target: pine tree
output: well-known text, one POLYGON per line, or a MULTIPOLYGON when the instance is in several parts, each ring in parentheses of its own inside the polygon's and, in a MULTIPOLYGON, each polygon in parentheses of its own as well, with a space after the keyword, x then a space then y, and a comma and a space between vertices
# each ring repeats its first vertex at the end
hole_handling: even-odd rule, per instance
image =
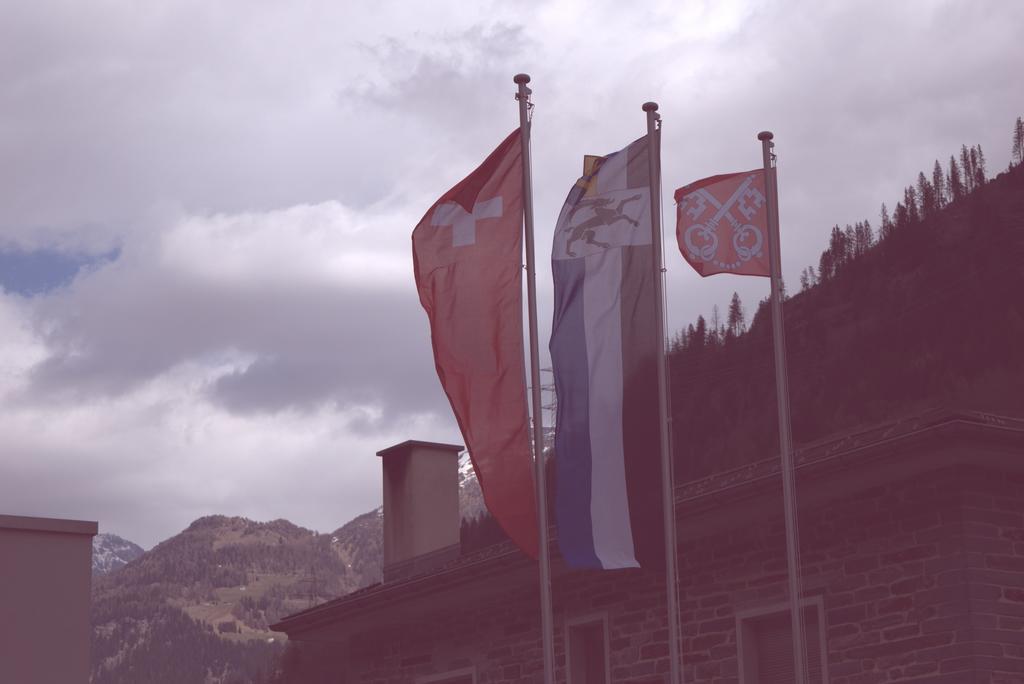
POLYGON ((970 163, 969 170, 970 180, 970 187, 972 191, 980 187, 978 181, 978 169, 979 163, 976 146, 969 147, 969 157, 970 163))
POLYGON ((883 240, 889 237, 893 231, 893 223, 890 218, 886 204, 883 202, 881 206, 880 217, 881 225, 879 239, 883 240))
POLYGON ((710 323, 710 330, 708 338, 709 344, 713 344, 717 345, 723 339, 725 332, 725 327, 721 322, 719 309, 716 303, 712 308, 710 323))
POLYGON ((934 164, 932 175, 932 185, 935 197, 935 206, 939 209, 943 208, 948 202, 943 173, 942 168, 937 158, 934 164))
POLYGON ((677 330, 671 337, 668 346, 668 353, 672 354, 677 352, 681 349, 685 347, 685 331, 681 330, 677 330))
POLYGON ((973 189, 973 181, 974 175, 972 162, 970 153, 966 145, 962 145, 960 159, 960 164, 962 172, 964 194, 969 194, 973 189))
POLYGON ((1011 160, 1019 164, 1024 163, 1024 118, 1018 116, 1015 123, 1013 137, 1013 142, 1011 160))
MULTIPOLYGON (((974 173, 975 171, 975 187, 980 187, 984 185, 986 181, 986 166, 984 157, 981 146, 980 144, 976 146, 977 152, 974 173)), ((972 148, 973 153, 974 148, 972 148)))
POLYGON ((915 190, 913 186, 909 186, 905 189, 904 198, 904 202, 907 213, 907 219, 910 224, 915 224, 920 221, 921 215, 919 210, 918 199, 915 190))
POLYGON ((691 343, 694 347, 701 348, 705 346, 707 342, 707 327, 705 319, 702 315, 698 315, 696 327, 692 336, 691 337, 691 343))
POLYGON ((835 267, 835 272, 838 272, 839 267, 847 262, 847 248, 846 233, 836 225, 832 229, 830 240, 829 248, 833 255, 833 260, 835 267))
POLYGON ((844 246, 844 263, 849 263, 857 255, 856 248, 857 241, 855 228, 848 223, 844 231, 844 238, 843 242, 844 246))
POLYGON ((820 280, 823 281, 829 280, 834 274, 835 265, 832 251, 829 249, 825 249, 820 256, 818 271, 820 280))
POLYGON ((729 305, 727 325, 728 327, 727 332, 736 338, 746 330, 745 315, 738 292, 734 292, 729 305))
POLYGON ((894 230, 901 230, 906 228, 910 222, 909 217, 909 213, 906 207, 901 202, 897 202, 893 216, 894 230))
POLYGON ((818 278, 813 265, 804 268, 800 275, 801 291, 803 291, 811 288, 818 284, 818 278))
POLYGON ((857 258, 867 252, 873 244, 874 240, 873 232, 869 222, 866 220, 862 222, 858 222, 855 226, 855 233, 854 254, 857 258))
POLYGON ((875 236, 874 231, 869 221, 866 218, 863 224, 865 252, 875 244, 875 236))
POLYGON ((949 169, 947 178, 947 182, 950 201, 957 201, 964 195, 964 188, 962 183, 960 170, 955 157, 951 154, 949 164, 949 169))
POLYGON ((923 172, 919 172, 917 183, 917 196, 919 201, 921 218, 930 218, 936 211, 935 194, 931 184, 923 172))

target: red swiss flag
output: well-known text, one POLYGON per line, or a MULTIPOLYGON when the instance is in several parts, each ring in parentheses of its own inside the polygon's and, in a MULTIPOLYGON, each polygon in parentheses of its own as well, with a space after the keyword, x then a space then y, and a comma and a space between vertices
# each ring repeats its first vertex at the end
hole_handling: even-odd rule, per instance
POLYGON ((415 278, 420 299, 429 319, 436 370, 457 420, 477 474, 486 505, 512 540, 530 557, 537 558, 537 520, 528 427, 522 320, 522 226, 523 206, 520 131, 511 133, 476 170, 444 194, 426 213, 412 233, 415 278))

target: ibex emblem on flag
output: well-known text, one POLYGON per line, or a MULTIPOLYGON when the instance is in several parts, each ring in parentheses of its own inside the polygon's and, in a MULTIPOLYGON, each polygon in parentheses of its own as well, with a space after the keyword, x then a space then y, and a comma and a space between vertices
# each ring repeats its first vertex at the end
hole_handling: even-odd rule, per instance
POLYGON ((588 244, 603 248, 613 246, 608 242, 603 242, 595 238, 597 227, 611 227, 621 221, 634 227, 639 227, 639 221, 631 217, 625 212, 625 207, 630 203, 642 199, 642 194, 636 193, 620 200, 616 205, 614 198, 605 196, 589 199, 580 200, 569 213, 567 224, 564 229, 568 234, 565 250, 567 256, 576 256, 576 252, 572 249, 573 243, 579 240, 583 240, 588 244), (575 223, 576 213, 583 209, 589 209, 594 215, 579 223, 575 223))
POLYGON ((754 262, 765 258, 766 199, 764 189, 763 175, 757 171, 707 179, 677 191, 677 234, 680 248, 687 260, 704 275, 720 272, 737 272, 761 275, 754 262))

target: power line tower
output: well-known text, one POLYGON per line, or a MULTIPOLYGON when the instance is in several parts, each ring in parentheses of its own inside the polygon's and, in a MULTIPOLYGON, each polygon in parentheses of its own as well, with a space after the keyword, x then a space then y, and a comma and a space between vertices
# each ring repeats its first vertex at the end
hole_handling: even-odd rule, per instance
POLYGON ((543 442, 545 450, 550 450, 553 446, 555 427, 557 412, 557 399, 552 368, 541 368, 542 377, 541 385, 542 405, 542 409, 544 412, 544 429, 543 442))
MULTIPOLYGON (((548 381, 547 376, 543 375, 540 386, 541 396, 541 403, 543 426, 543 450, 548 453, 553 447, 555 427, 555 418, 557 414, 557 401, 553 376, 548 381)), ((540 368, 542 374, 552 374, 552 368, 540 368)), ((532 443, 533 417, 529 416, 530 426, 530 438, 532 443)), ((532 386, 527 386, 528 394, 532 391, 532 386)))

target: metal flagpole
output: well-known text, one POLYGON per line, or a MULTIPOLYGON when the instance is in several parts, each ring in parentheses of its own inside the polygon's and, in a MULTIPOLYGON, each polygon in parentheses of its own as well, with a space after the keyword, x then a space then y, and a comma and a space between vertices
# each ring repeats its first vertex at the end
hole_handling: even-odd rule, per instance
POLYGON ((795 492, 795 478, 791 432, 788 378, 786 363, 785 335, 782 314, 783 292, 781 266, 777 179, 773 152, 773 134, 769 131, 763 131, 758 134, 762 147, 768 207, 769 256, 771 275, 771 302, 779 424, 779 434, 782 465, 788 576, 793 647, 795 684, 806 684, 805 659, 805 635, 803 613, 800 605, 801 593, 799 546, 795 492))
POLYGON ((647 121, 649 169, 651 194, 651 210, 652 242, 654 253, 654 271, 653 276, 656 302, 657 320, 659 414, 663 512, 666 565, 666 594, 669 640, 670 684, 680 684, 681 680, 679 629, 679 612, 676 561, 676 536, 674 494, 668 423, 668 391, 666 373, 665 330, 662 279, 663 258, 662 254, 660 152, 660 116, 657 112, 658 104, 654 102, 646 102, 642 108, 646 113, 647 121))
POLYGON ((524 200, 524 214, 531 380, 532 390, 533 438, 534 463, 539 535, 539 552, 542 628, 545 684, 554 684, 553 668, 554 658, 553 635, 553 625, 547 516, 546 477, 543 453, 543 434, 536 296, 536 282, 530 142, 529 97, 532 91, 525 85, 530 82, 529 74, 517 74, 513 80, 518 86, 516 97, 519 105, 522 157, 524 200))

